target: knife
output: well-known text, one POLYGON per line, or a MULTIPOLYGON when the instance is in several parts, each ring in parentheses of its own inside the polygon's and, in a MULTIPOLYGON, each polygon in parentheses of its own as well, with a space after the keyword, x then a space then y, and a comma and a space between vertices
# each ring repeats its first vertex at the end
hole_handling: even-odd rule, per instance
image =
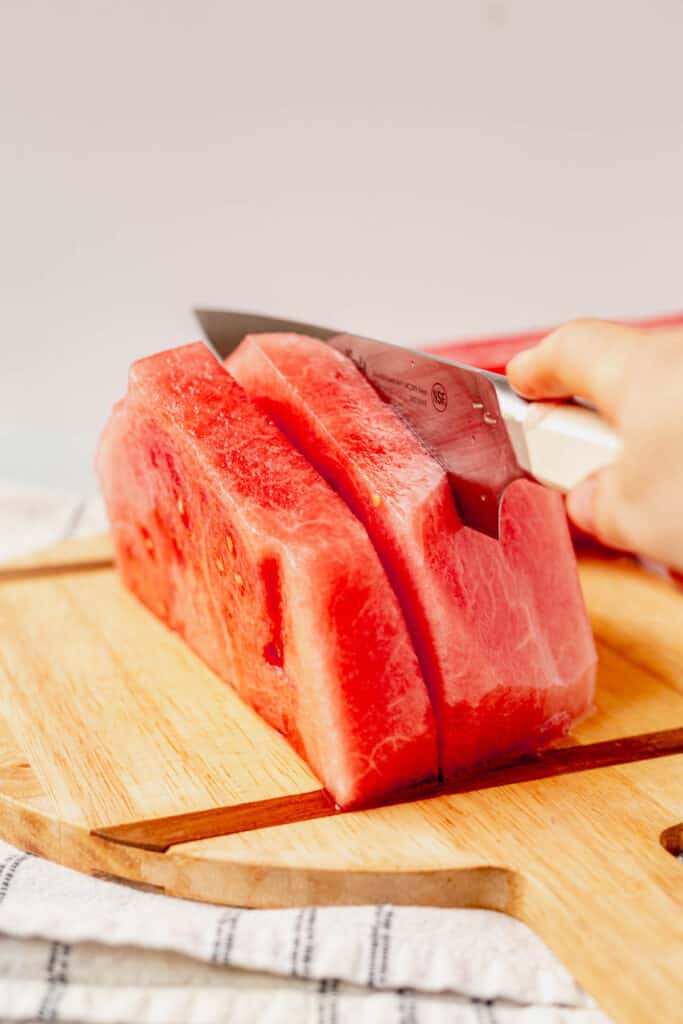
POLYGON ((327 343, 352 359, 384 400, 390 403, 446 471, 462 521, 495 538, 499 537, 500 501, 508 485, 518 478, 531 478, 566 492, 587 475, 616 460, 621 449, 620 437, 593 409, 574 403, 531 403, 514 392, 503 375, 475 369, 443 357, 317 325, 246 312, 196 309, 195 316, 216 353, 225 359, 248 333, 294 333, 311 336, 327 343))

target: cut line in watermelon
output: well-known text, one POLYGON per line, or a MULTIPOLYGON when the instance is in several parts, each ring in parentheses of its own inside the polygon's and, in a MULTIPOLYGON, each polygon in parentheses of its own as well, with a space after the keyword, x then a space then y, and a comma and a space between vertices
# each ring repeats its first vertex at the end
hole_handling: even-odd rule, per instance
POLYGON ((499 542, 463 525, 457 515, 445 474, 406 426, 347 358, 320 341, 295 335, 258 335, 247 338, 226 362, 228 369, 339 494, 365 526, 401 603, 430 693, 439 725, 441 769, 446 777, 504 761, 536 749, 568 731, 592 707, 596 657, 560 496, 532 483, 517 480, 503 496, 499 542))
POLYGON ((438 776, 435 718, 399 603, 362 525, 301 454, 201 343, 142 359, 131 367, 127 396, 115 408, 99 443, 98 472, 110 519, 117 560, 125 585, 156 615, 185 638, 191 648, 300 751, 341 807, 377 801, 395 790, 438 776))

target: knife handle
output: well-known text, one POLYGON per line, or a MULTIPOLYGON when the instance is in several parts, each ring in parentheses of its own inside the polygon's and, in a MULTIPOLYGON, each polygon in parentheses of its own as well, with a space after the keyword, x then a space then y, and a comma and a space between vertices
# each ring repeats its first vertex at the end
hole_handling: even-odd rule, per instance
POLYGON ((587 476, 617 460, 622 448, 622 441, 614 429, 593 409, 577 402, 530 402, 514 392, 504 375, 484 372, 494 385, 500 411, 504 418, 519 463, 540 482, 567 492, 587 476))
POLYGON ((621 439, 614 429, 596 412, 579 404, 529 403, 521 425, 528 456, 528 469, 537 480, 566 492, 574 488, 583 478, 616 461, 622 449, 621 439))

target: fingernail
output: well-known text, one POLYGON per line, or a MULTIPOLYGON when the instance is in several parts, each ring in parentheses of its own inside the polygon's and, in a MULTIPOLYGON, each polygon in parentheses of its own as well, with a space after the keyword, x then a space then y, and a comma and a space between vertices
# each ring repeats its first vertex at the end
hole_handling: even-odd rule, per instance
POLYGON ((595 517, 594 513, 597 487, 597 476, 593 475, 580 483, 567 495, 567 509, 570 517, 578 527, 587 533, 595 535, 595 517))
POLYGON ((528 379, 532 374, 533 356, 530 351, 524 351, 515 355, 506 365, 505 371, 512 385, 516 390, 520 391, 528 396, 530 395, 530 383, 528 379))

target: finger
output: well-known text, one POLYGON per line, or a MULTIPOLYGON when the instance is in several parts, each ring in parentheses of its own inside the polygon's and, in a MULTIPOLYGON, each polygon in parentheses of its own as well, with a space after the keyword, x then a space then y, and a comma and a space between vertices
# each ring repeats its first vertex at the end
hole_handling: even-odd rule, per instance
POLYGON ((616 467, 610 466, 588 477, 575 487, 567 496, 567 511, 570 518, 580 529, 606 546, 623 550, 632 551, 637 550, 637 538, 631 536, 624 519, 623 500, 620 496, 616 467))
POLYGON ((596 536, 596 530, 594 512, 594 507, 596 483, 596 478, 592 476, 578 484, 567 496, 566 506, 568 515, 574 524, 582 531, 592 537, 596 536))
POLYGON ((551 333, 536 347, 519 354, 507 365, 507 373, 512 386, 526 397, 534 399, 554 399, 579 396, 593 403, 602 413, 610 418, 614 417, 626 369, 642 337, 638 329, 598 320, 577 320, 566 324, 551 333))

